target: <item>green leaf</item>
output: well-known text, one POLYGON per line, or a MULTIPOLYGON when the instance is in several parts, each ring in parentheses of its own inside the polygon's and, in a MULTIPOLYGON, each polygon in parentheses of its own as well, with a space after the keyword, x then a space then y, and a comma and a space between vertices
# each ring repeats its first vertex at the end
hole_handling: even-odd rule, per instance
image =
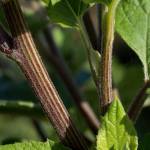
POLYGON ((42 142, 37 142, 33 141, 20 143, 12 144, 1 146, 0 145, 0 150, 68 150, 70 149, 63 146, 62 145, 49 140, 48 141, 44 143, 42 142))
POLYGON ((106 114, 101 120, 102 124, 97 137, 97 150, 137 150, 138 142, 135 129, 134 128, 132 123, 129 119, 125 112, 123 107, 120 101, 116 98, 112 103, 109 108, 106 114))
POLYGON ((122 0, 119 5, 118 8, 116 20, 116 29, 117 31, 126 42, 134 51, 139 57, 144 67, 145 79, 149 79, 150 73, 150 1, 148 0, 122 0))
POLYGON ((74 27, 78 27, 78 18, 82 17, 82 16, 84 12, 88 7, 88 5, 83 3, 82 0, 49 0, 48 7, 47 6, 48 10, 48 14, 50 18, 53 22, 58 23, 64 26, 74 27))

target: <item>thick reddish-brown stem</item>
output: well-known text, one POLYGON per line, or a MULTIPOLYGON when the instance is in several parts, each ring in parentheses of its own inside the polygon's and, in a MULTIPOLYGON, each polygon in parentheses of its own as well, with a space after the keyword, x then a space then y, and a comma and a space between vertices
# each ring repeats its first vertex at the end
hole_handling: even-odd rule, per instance
POLYGON ((76 84, 71 76, 70 70, 69 69, 66 64, 64 59, 63 58, 60 54, 58 49, 52 37, 51 33, 51 29, 50 28, 46 28, 48 29, 45 29, 44 33, 46 40, 49 44, 49 50, 45 51, 48 53, 47 56, 48 58, 54 66, 56 70, 57 71, 64 82, 74 101, 81 113, 85 119, 87 123, 87 124, 96 135, 99 127, 99 122, 97 118, 92 109, 87 101, 83 100, 80 92, 76 84))
POLYGON ((27 27, 21 11, 20 6, 17 0, 4 0, 6 1, 2 1, 2 6, 8 22, 11 32, 15 42, 14 43, 12 53, 9 54, 9 58, 10 57, 16 61, 20 66, 22 70, 30 84, 33 88, 46 114, 50 120, 57 132, 62 142, 73 149, 77 150, 86 150, 88 149, 84 141, 84 140, 73 124, 68 113, 51 80, 49 77, 47 72, 37 51, 36 47, 34 43, 31 35, 27 27))

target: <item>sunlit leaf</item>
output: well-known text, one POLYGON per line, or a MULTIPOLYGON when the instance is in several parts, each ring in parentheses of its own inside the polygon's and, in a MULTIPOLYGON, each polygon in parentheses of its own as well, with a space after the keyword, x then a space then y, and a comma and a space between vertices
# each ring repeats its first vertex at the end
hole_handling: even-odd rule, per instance
POLYGON ((136 132, 131 121, 129 119, 125 112, 123 107, 120 101, 116 98, 110 106, 106 114, 101 120, 101 125, 97 138, 97 150, 137 150, 138 141, 137 138, 136 132))
POLYGON ((31 141, 30 142, 26 142, 13 144, 8 145, 0 146, 0 150, 69 150, 69 149, 65 147, 60 144, 50 141, 44 142, 46 143, 41 142, 37 142, 31 141))

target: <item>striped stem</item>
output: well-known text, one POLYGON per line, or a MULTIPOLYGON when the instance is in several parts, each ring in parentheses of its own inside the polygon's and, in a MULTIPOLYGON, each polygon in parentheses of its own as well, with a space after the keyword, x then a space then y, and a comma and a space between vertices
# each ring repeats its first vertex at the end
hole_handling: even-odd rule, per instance
POLYGON ((23 17, 21 9, 18 0, 4 0, 2 1, 1 1, 3 9, 7 19, 14 41, 13 49, 11 54, 9 54, 9 57, 13 59, 18 63, 30 84, 34 90, 38 98, 39 99, 43 109, 54 127, 62 142, 73 149, 80 150, 86 150, 88 149, 82 137, 75 127, 68 113, 52 82, 46 70, 38 53, 35 45, 31 35, 23 17))

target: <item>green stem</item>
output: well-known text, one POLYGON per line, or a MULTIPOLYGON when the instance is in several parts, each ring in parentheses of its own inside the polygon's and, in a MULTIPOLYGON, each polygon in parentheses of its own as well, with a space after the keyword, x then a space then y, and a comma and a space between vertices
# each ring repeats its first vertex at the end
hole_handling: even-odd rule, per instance
POLYGON ((79 27, 81 38, 83 42, 83 44, 87 52, 88 59, 92 75, 94 81, 97 89, 98 94, 100 95, 100 91, 99 82, 98 76, 96 72, 95 68, 92 61, 92 51, 94 51, 88 36, 83 22, 82 18, 79 18, 78 21, 79 27))
POLYGON ((92 53, 91 53, 93 49, 92 45, 87 34, 83 21, 82 17, 78 17, 74 12, 71 6, 68 2, 67 0, 65 0, 65 1, 70 9, 72 13, 76 19, 78 23, 80 32, 81 38, 83 42, 83 46, 84 45, 86 50, 87 50, 88 59, 90 66, 91 71, 93 78, 93 79, 95 83, 97 88, 98 94, 100 93, 99 90, 100 92, 99 84, 96 72, 94 68, 94 66, 92 62, 92 53))
POLYGON ((103 113, 107 111, 106 110, 109 105, 112 101, 113 97, 112 96, 112 55, 113 45, 114 37, 115 19, 115 15, 117 6, 120 0, 113 0, 109 5, 104 7, 103 14, 103 20, 102 29, 103 33, 102 44, 102 55, 101 72, 101 108, 103 113))

